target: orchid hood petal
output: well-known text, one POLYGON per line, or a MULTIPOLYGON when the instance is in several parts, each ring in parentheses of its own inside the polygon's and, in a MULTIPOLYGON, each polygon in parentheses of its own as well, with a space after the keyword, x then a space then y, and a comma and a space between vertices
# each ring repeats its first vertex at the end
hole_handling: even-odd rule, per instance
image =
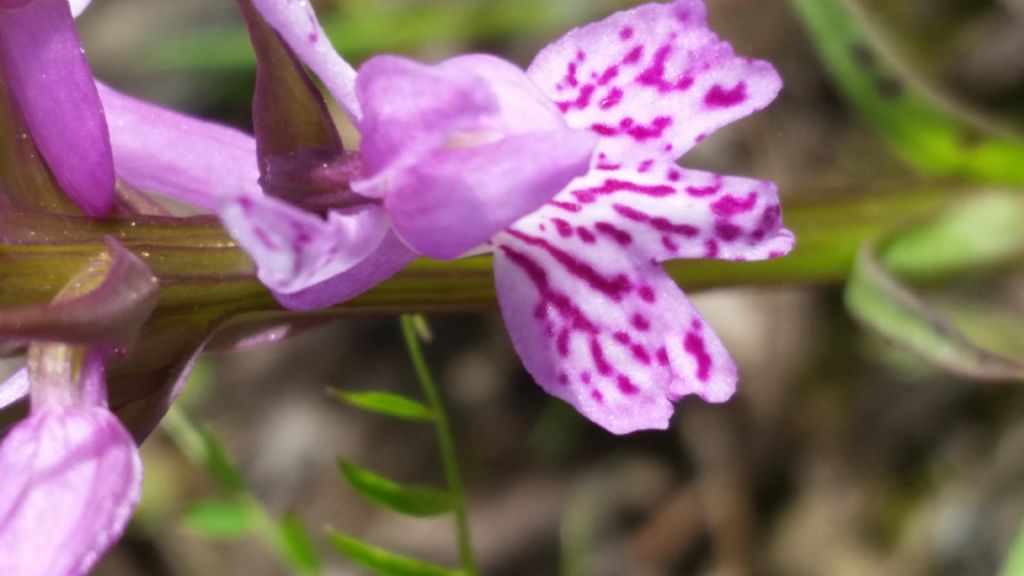
POLYGON ((102 106, 74 24, 72 13, 67 0, 33 0, 14 7, 0 7, 0 64, 5 81, 18 102, 32 138, 56 179, 65 192, 87 214, 94 217, 102 216, 112 208, 114 199, 114 168, 108 130, 102 106))

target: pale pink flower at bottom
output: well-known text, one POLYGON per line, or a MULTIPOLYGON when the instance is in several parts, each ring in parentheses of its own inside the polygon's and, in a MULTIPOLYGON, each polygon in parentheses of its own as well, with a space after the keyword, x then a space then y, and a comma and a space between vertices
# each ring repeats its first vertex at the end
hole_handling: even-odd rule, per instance
MULTIPOLYGON (((29 415, 11 428, 0 445, 0 574, 24 576, 77 576, 86 574, 101 556, 118 539, 139 500, 141 491, 142 465, 135 442, 116 416, 107 409, 103 361, 105 354, 95 349, 80 356, 67 346, 48 344, 37 347, 32 374, 32 406, 29 415)), ((26 370, 13 375, 11 386, 20 387, 29 376, 26 370)))
POLYGON ((23 576, 74 576, 86 574, 104 552, 118 539, 140 497, 142 466, 134 440, 112 413, 101 407, 46 407, 35 410, 8 433, 0 448, 0 573, 23 576))

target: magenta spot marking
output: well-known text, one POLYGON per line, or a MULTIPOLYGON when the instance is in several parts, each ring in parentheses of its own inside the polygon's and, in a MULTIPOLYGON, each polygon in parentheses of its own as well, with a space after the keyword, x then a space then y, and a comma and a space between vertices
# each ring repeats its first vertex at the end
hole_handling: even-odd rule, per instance
POLYGON ((638 313, 634 313, 631 318, 631 322, 632 326, 638 330, 642 331, 646 331, 650 329, 650 323, 648 319, 642 315, 638 313))
POLYGON ((704 105, 709 108, 726 108, 738 105, 746 101, 747 97, 747 86, 745 81, 740 81, 737 85, 730 89, 726 89, 716 83, 705 95, 704 100, 704 105))
POLYGON ((658 216, 654 217, 644 212, 623 204, 614 204, 612 207, 617 213, 630 220, 641 223, 646 223, 659 232, 677 234, 688 237, 694 237, 698 235, 699 231, 696 227, 685 224, 676 224, 663 217, 658 216))
POLYGON ((694 358, 697 363, 697 376, 700 381, 707 382, 710 376, 710 372, 712 365, 712 358, 707 352, 704 339, 698 334, 694 332, 688 332, 685 337, 683 345, 685 351, 694 358))
POLYGON ((673 123, 673 119, 668 116, 658 116, 648 125, 634 123, 633 119, 629 118, 624 119, 620 124, 621 131, 628 135, 636 141, 641 142, 662 137, 666 129, 673 123))
POLYGON ((668 171, 667 176, 668 180, 672 182, 676 182, 680 180, 681 174, 679 170, 673 168, 668 171))
POLYGON ((578 63, 575 61, 573 61, 568 64, 567 71, 566 75, 563 81, 572 87, 577 87, 579 83, 577 75, 578 73, 578 63))
POLYGON ((546 318, 548 311, 548 304, 570 322, 572 329, 593 334, 597 332, 597 327, 563 294, 551 289, 546 273, 542 266, 528 256, 507 246, 499 246, 511 262, 521 268, 534 284, 541 296, 541 301, 535 309, 535 315, 540 319, 546 318))
POLYGON ((594 337, 590 341, 590 351, 596 368, 599 373, 606 376, 611 374, 614 370, 605 357, 603 349, 598 341, 594 337))
POLYGON ((706 140, 707 134, 705 133, 699 133, 695 138, 695 142, 698 143, 702 142, 705 138, 706 140))
POLYGON ((756 206, 758 196, 756 191, 752 191, 746 196, 742 198, 731 195, 725 195, 720 198, 711 204, 711 208, 712 212, 721 217, 731 217, 743 213, 748 212, 756 206))
POLYGON ((638 172, 645 173, 649 171, 653 165, 654 161, 653 159, 646 159, 639 164, 638 168, 638 172))
POLYGON ((279 250, 279 246, 274 241, 268 233, 262 228, 258 226, 253 226, 253 232, 256 238, 265 249, 273 251, 279 250))
POLYGON ((559 218, 552 218, 551 221, 556 227, 558 233, 561 237, 566 238, 572 236, 573 226, 567 221, 563 219, 559 218))
POLYGON ((571 191, 572 195, 580 202, 584 204, 595 202, 597 196, 605 196, 620 192, 630 192, 652 197, 662 197, 669 196, 675 193, 675 189, 668 185, 643 185, 628 181, 615 179, 608 179, 600 186, 571 191))
POLYGON ((596 243, 596 238, 595 234, 585 227, 579 226, 576 230, 577 234, 582 241, 587 244, 592 244, 596 243))
POLYGON ((548 204, 555 207, 571 213, 577 213, 581 211, 581 206, 575 203, 561 201, 551 200, 548 204))
POLYGON ((613 334, 613 338, 620 344, 626 345, 630 344, 631 340, 630 336, 626 332, 622 331, 617 331, 613 334))
POLYGON ((698 186, 688 186, 685 190, 687 194, 693 197, 703 197, 712 196, 718 193, 721 189, 721 185, 716 183, 712 185, 702 187, 698 186))
POLYGON ((586 371, 582 372, 580 377, 582 382, 587 385, 591 384, 592 380, 592 376, 590 372, 589 371, 586 371))
POLYGON ((601 275, 590 265, 576 258, 572 255, 556 247, 544 239, 531 236, 511 228, 508 233, 527 244, 544 249, 548 253, 571 274, 584 281, 593 289, 602 293, 616 301, 618 301, 634 287, 626 276, 621 274, 609 279, 601 275))
POLYGON ((650 303, 654 303, 656 299, 656 296, 653 290, 650 286, 645 285, 640 287, 639 291, 639 295, 644 302, 650 303))
POLYGON ((610 137, 615 136, 619 134, 619 132, 616 128, 606 124, 600 123, 595 123, 590 126, 590 130, 596 133, 601 136, 610 137))
POLYGON ((673 7, 673 14, 678 21, 684 24, 689 24, 690 19, 694 17, 694 12, 687 6, 679 4, 675 4, 673 7))
POLYGON ((621 169, 622 164, 616 164, 609 161, 606 154, 602 152, 598 154, 598 161, 596 165, 596 169, 606 171, 613 171, 621 169))
POLYGON ((640 391, 627 376, 620 374, 617 379, 617 387, 624 395, 635 395, 640 391))
POLYGON ((649 67, 644 70, 636 77, 636 81, 643 85, 651 86, 656 88, 663 93, 671 90, 671 85, 665 80, 666 64, 668 58, 672 50, 672 46, 667 44, 658 48, 649 67))
POLYGON ((597 79, 597 84, 601 86, 607 85, 610 81, 617 77, 619 73, 619 68, 617 65, 613 65, 605 69, 602 73, 597 79))
POLYGON ((656 356, 658 363, 664 366, 669 365, 669 359, 668 355, 667 350, 664 346, 658 348, 656 352, 656 356))
POLYGON ((563 328, 559 333, 557 337, 556 344, 557 351, 560 357, 564 358, 568 356, 569 352, 569 340, 570 334, 568 328, 563 328))
POLYGON ((596 389, 591 389, 591 396, 595 402, 599 403, 603 403, 604 399, 602 393, 596 389))
POLYGON ((639 62, 643 56, 644 50, 644 45, 637 45, 631 49, 622 60, 623 64, 635 64, 639 62))
POLYGON ((717 242, 713 239, 707 239, 704 244, 705 248, 705 258, 717 258, 719 254, 719 246, 717 242))
POLYGON ((627 26, 620 29, 619 34, 619 38, 624 41, 626 41, 632 38, 634 34, 634 30, 631 26, 627 26))
POLYGON ((571 101, 561 101, 556 104, 563 113, 575 108, 582 110, 587 108, 590 104, 593 95, 596 88, 591 84, 585 84, 580 89, 575 100, 571 101))
POLYGON ((651 358, 649 354, 646 349, 642 346, 638 344, 635 344, 630 347, 630 350, 635 359, 645 365, 651 365, 651 358))
POLYGON ((603 110, 607 110, 621 103, 625 94, 622 89, 618 87, 613 87, 601 101, 599 107, 603 110))
POLYGON ((595 224, 595 229, 600 233, 611 238, 620 245, 626 246, 632 243, 633 238, 629 233, 607 222, 602 221, 595 224))
POLYGON ((661 239, 663 245, 669 252, 675 253, 679 251, 679 246, 675 243, 671 237, 667 235, 663 235, 661 239))
POLYGON ((569 380, 567 374, 563 373, 559 373, 558 378, 558 382, 563 385, 568 385, 569 380))
POLYGON ((714 228, 716 237, 726 242, 732 242, 738 239, 742 234, 741 228, 734 224, 725 220, 717 220, 714 228))

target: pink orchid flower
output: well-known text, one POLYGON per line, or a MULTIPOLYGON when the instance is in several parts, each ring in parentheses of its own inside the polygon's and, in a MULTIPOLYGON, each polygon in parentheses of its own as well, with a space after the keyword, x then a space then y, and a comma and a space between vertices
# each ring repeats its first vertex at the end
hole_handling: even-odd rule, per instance
MULTIPOLYGON (((737 371, 725 348, 659 263, 674 258, 763 259, 784 255, 792 249, 795 237, 782 226, 776 188, 772 183, 682 169, 674 161, 716 129, 767 106, 781 90, 781 80, 770 64, 738 56, 707 27, 705 9, 699 0, 644 5, 575 30, 541 51, 525 73, 498 58, 465 55, 431 67, 394 57, 371 58, 357 74, 332 50, 308 3, 254 0, 254 5, 307 66, 318 75, 363 134, 363 154, 369 176, 352 184, 354 191, 380 199, 396 235, 417 253, 453 258, 481 239, 493 250, 500 305, 515 346, 528 370, 546 391, 568 402, 589 418, 615 433, 668 426, 674 400, 691 393, 713 403, 727 400, 736 389, 737 371), (588 169, 550 195, 550 187, 572 169, 588 144, 573 131, 587 131, 598 139, 588 169), (556 148, 536 134, 555 134, 578 145, 556 148), (510 147, 499 164, 482 149, 504 144, 510 147), (528 176, 550 170, 554 160, 559 177, 530 183, 528 176), (496 219, 489 216, 511 204, 515 207, 496 219)), ((285 261, 295 270, 296 243, 252 241, 276 225, 253 211, 236 210, 225 219, 261 267, 285 261)), ((314 292, 310 300, 278 294, 284 304, 303 308, 352 296, 337 268, 330 283, 319 277, 289 287, 291 293, 314 292)), ((374 262, 373 253, 361 247, 356 261, 374 262)), ((305 235, 327 230, 299 225, 305 235)))
POLYGON ((341 183, 344 200, 317 213, 260 190, 255 142, 249 137, 101 89, 110 124, 117 175, 148 190, 164 193, 219 213, 227 227, 258 265, 260 277, 285 307, 307 311, 348 300, 400 270, 420 254, 444 259, 485 250, 493 251, 500 304, 517 351, 540 386, 614 433, 667 426, 676 400, 689 393, 717 403, 730 397, 736 387, 737 370, 723 345, 658 263, 675 258, 754 260, 783 256, 793 248, 794 236, 784 227, 774 184, 680 168, 674 162, 714 130, 769 105, 782 85, 771 64, 738 56, 707 27, 705 9, 699 0, 644 5, 572 31, 540 52, 525 72, 497 58, 480 55, 462 56, 431 66, 387 55, 369 60, 358 73, 332 48, 307 1, 253 0, 252 4, 305 65, 316 75, 362 133, 361 167, 321 165, 308 177, 341 183))

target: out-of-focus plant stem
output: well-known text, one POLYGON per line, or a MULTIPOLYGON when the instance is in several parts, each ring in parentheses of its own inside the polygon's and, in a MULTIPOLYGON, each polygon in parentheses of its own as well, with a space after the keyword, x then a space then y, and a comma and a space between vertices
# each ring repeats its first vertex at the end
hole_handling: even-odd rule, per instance
POLYGON ((412 315, 401 315, 401 325, 406 347, 429 407, 435 418, 435 423, 448 489, 452 499, 461 568, 467 576, 474 576, 479 574, 473 551, 466 508, 466 501, 461 481, 454 436, 441 396, 425 358, 419 338, 416 317, 412 315))
MULTIPOLYGON (((145 217, 97 222, 53 216, 0 213, 0 308, 50 300, 84 262, 101 250, 104 236, 112 236, 147 262, 163 286, 157 312, 182 312, 227 307, 234 313, 275 311, 280 309, 256 277, 252 263, 219 226, 218 220, 207 216, 187 218, 145 217)), ((790 256, 766 262, 674 261, 664 265, 686 290, 739 285, 828 283, 846 280, 862 241, 907 221, 926 216, 952 200, 975 193, 971 189, 935 186, 916 189, 894 190, 887 193, 809 203, 787 203, 784 208, 784 223, 797 234, 797 248, 790 256)), ((421 259, 359 298, 319 314, 390 313, 480 310, 494 307, 496 300, 489 256, 443 262, 421 259)))

